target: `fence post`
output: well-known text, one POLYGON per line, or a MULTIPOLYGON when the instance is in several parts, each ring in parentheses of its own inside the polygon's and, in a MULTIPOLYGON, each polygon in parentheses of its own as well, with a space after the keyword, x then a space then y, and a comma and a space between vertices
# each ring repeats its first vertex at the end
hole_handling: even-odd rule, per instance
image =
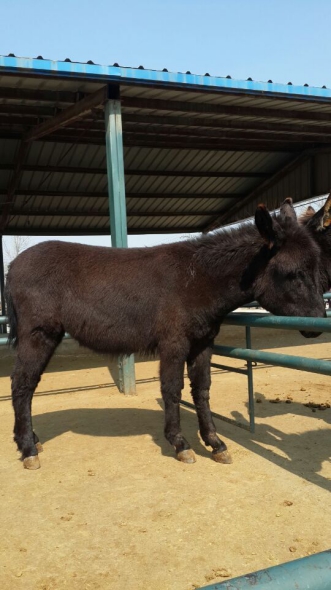
MULTIPOLYGON (((249 400, 249 408, 250 428, 250 432, 255 433, 255 416, 254 399, 253 380, 253 376, 252 361, 248 360, 247 363, 248 390, 249 400)), ((246 348, 251 349, 251 330, 249 326, 246 326, 245 330, 246 334, 246 348)))
MULTIPOLYGON (((108 99, 105 105, 106 149, 108 185, 111 237, 112 247, 124 248, 128 247, 125 189, 124 163, 122 129, 121 106, 120 102, 119 87, 108 87, 108 99)), ((135 380, 134 355, 121 355, 118 360, 119 382, 119 390, 126 394, 131 395, 136 393, 135 380)))

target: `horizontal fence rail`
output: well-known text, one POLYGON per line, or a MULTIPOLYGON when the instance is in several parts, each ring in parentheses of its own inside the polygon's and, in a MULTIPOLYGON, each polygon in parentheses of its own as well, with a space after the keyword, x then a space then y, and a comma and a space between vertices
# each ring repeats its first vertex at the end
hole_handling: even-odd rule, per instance
POLYGON ((331 332, 331 321, 327 318, 298 317, 278 316, 274 316, 267 313, 255 313, 233 312, 226 317, 223 323, 227 325, 256 327, 265 328, 287 329, 291 330, 317 332, 331 332))
POLYGON ((290 369, 294 369, 326 375, 331 375, 331 361, 319 360, 298 356, 267 352, 242 348, 215 345, 213 350, 215 354, 228 357, 228 358, 239 359, 249 361, 254 361, 259 363, 275 365, 290 369))
MULTIPOLYGON (((249 308, 254 307, 252 308, 260 307, 260 305, 257 301, 253 301, 253 302, 246 304, 242 307, 249 308)), ((331 293, 329 292, 323 295, 324 300, 331 300, 331 293)))
POLYGON ((323 552, 272 567, 222 582, 206 586, 199 590, 294 590, 330 590, 331 586, 331 549, 323 552))

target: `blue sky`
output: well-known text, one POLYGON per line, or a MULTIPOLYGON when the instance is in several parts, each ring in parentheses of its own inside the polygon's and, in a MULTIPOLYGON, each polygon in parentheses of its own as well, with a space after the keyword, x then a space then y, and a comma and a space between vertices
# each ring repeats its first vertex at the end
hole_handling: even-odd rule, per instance
POLYGON ((111 64, 115 62, 132 67, 142 65, 148 68, 159 69, 166 67, 170 70, 233 76, 240 79, 250 77, 256 80, 291 81, 296 84, 331 85, 330 55, 331 0, 120 0, 116 2, 112 0, 55 0, 32 0, 26 1, 0 0, 1 11, 0 32, 0 48, 2 54, 12 53, 29 57, 40 55, 54 60, 69 58, 78 61, 92 60, 97 63, 111 64))
MULTIPOLYGON (((92 60, 96 63, 109 64, 117 62, 121 65, 135 67, 142 65, 147 68, 178 71, 225 76, 241 79, 252 78, 256 80, 300 84, 331 87, 331 58, 330 40, 331 0, 122 0, 115 2, 111 0, 58 0, 54 1, 44 0, 0 0, 1 15, 0 24, 0 54, 13 53, 18 56, 35 57, 39 55, 56 60, 68 58, 74 61, 92 60)), ((165 238, 151 237, 130 237, 130 245, 150 244, 165 238)), ((107 244, 108 238, 97 238, 88 242, 107 244)))

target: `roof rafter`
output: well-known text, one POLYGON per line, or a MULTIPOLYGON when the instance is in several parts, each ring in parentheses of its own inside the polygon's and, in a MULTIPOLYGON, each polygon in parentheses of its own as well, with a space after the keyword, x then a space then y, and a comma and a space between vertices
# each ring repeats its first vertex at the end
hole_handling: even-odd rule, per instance
POLYGON ((22 165, 24 161, 29 145, 25 142, 21 141, 15 157, 13 171, 7 191, 4 191, 7 197, 6 201, 3 205, 2 210, 0 221, 0 233, 2 233, 6 225, 14 198, 16 189, 19 183, 21 177, 22 171, 22 165))
POLYGON ((267 142, 281 141, 286 142, 307 143, 331 143, 331 134, 318 134, 318 135, 307 133, 287 133, 264 131, 253 131, 249 129, 227 129, 194 127, 177 127, 165 125, 157 125, 151 124, 140 128, 133 124, 127 123, 123 125, 123 131, 124 135, 134 133, 138 135, 142 132, 145 136, 156 135, 158 138, 164 135, 169 138, 182 136, 189 138, 192 142, 194 137, 206 140, 223 139, 237 139, 249 142, 255 140, 267 142))
MULTIPOLYGON (((228 115, 222 119, 208 118, 200 116, 194 117, 185 115, 183 116, 125 113, 124 109, 123 118, 123 125, 130 123, 153 125, 162 125, 183 126, 192 128, 201 127, 229 130, 234 129, 258 131, 270 131, 292 133, 311 134, 322 135, 331 134, 331 117, 328 125, 324 126, 328 121, 323 120, 320 125, 299 121, 293 123, 271 122, 268 120, 257 121, 245 117, 239 120, 228 115)), ((35 125, 41 117, 53 117, 63 111, 55 106, 47 107, 39 105, 35 106, 27 105, 0 104, 0 115, 4 115, 7 117, 2 117, 1 123, 9 122, 13 124, 23 123, 21 125, 35 125)), ((95 119, 93 128, 103 130, 104 124, 102 115, 100 113, 100 119, 95 119)), ((88 112, 85 116, 85 121, 89 121, 88 112)), ((287 111, 283 111, 283 118, 286 118, 287 111)), ((272 110, 269 116, 272 116, 272 110)))
POLYGON ((94 109, 103 106, 103 105, 107 99, 108 86, 105 86, 93 93, 88 95, 78 102, 62 111, 53 117, 34 127, 24 135, 24 141, 29 142, 50 134, 59 129, 68 125, 90 113, 94 109))
MULTIPOLYGON (((123 114, 123 125, 130 123, 145 124, 150 125, 185 126, 190 128, 201 127, 229 130, 234 129, 234 130, 269 131, 305 134, 303 135, 315 134, 320 135, 331 134, 331 117, 330 120, 330 126, 309 124, 300 122, 296 123, 286 123, 263 121, 247 120, 247 118, 240 120, 227 117, 223 119, 208 118, 204 117, 174 116, 160 116, 152 114, 145 115, 129 113, 131 114, 123 114)), ((286 118, 286 111, 283 111, 283 118, 286 118)), ((272 118, 272 113, 268 116, 272 118)))
POLYGON ((278 181, 301 165, 311 157, 311 152, 303 152, 303 153, 293 158, 284 165, 281 166, 268 180, 264 181, 241 200, 239 206, 237 204, 229 208, 223 215, 222 212, 211 221, 204 229, 204 231, 211 231, 218 228, 240 209, 252 202, 257 197, 263 192, 275 185, 278 181))
MULTIPOLYGON (((90 227, 85 228, 67 227, 48 228, 45 226, 30 228, 26 225, 22 226, 13 226, 8 230, 4 231, 4 235, 8 235, 51 236, 58 236, 59 234, 69 236, 102 235, 109 235, 110 231, 110 226, 107 224, 102 228, 91 229, 90 227)), ((128 235, 134 235, 159 234, 169 234, 169 227, 160 225, 156 227, 137 227, 128 225, 128 235)), ((171 234, 179 234, 200 232, 202 229, 201 227, 185 225, 187 226, 171 226, 171 234)))
POLYGON ((78 92, 51 90, 45 90, 22 88, 1 87, 0 90, 0 99, 26 101, 36 101, 58 103, 74 103, 83 97, 82 93, 78 92))
MULTIPOLYGON (((322 108, 318 111, 311 112, 292 109, 290 110, 286 109, 228 105, 212 104, 193 101, 183 101, 156 99, 147 99, 122 96, 123 107, 152 110, 155 111, 159 110, 167 112, 175 111, 185 113, 215 114, 247 117, 268 118, 296 119, 304 121, 318 121, 331 122, 331 113, 326 113, 322 108)), ((125 116, 125 109, 122 114, 125 116)))
MULTIPOLYGON (((307 143, 326 144, 331 143, 331 129, 322 131, 317 134, 311 132, 303 133, 299 131, 295 132, 281 132, 281 127, 276 131, 255 130, 248 128, 228 128, 195 126, 191 127, 170 125, 149 124, 144 125, 127 122, 123 124, 123 136, 143 136, 147 139, 153 137, 157 139, 164 136, 169 139, 187 138, 191 141, 199 141, 200 137, 203 141, 212 140, 226 140, 231 139, 250 142, 254 141, 271 142, 307 143)), ((58 115, 38 125, 36 118, 26 117, 0 117, 0 125, 3 127, 7 125, 12 129, 23 133, 24 141, 43 139, 55 132, 60 133, 64 129, 74 137, 80 135, 98 139, 103 143, 104 137, 104 130, 102 124, 85 121, 79 121, 78 127, 74 125, 79 117, 83 117, 85 113, 76 116, 76 120, 56 123, 55 119, 61 120, 65 118, 58 115), (30 127, 29 131, 24 134, 26 126, 30 127)))
MULTIPOLYGON (((245 196, 241 193, 196 193, 198 194, 190 193, 132 193, 128 192, 125 197, 128 199, 169 199, 213 199, 217 198, 224 199, 239 199, 245 196)), ((39 190, 41 189, 32 190, 18 189, 16 194, 22 196, 38 196, 48 198, 52 197, 67 198, 76 198, 80 199, 85 198, 91 198, 95 199, 99 198, 108 199, 108 193, 104 192, 63 191, 39 190)), ((0 195, 6 195, 8 191, 0 190, 0 195)))
MULTIPOLYGON (((109 218, 109 212, 107 209, 103 211, 93 209, 79 210, 57 209, 52 210, 50 209, 15 209, 10 213, 17 216, 40 217, 89 217, 89 216, 105 218, 109 218)), ((182 210, 153 212, 147 211, 148 212, 140 211, 132 211, 128 208, 127 213, 127 217, 157 218, 172 217, 207 217, 219 213, 215 210, 207 211, 204 208, 202 211, 182 210)))
MULTIPOLYGON (((156 136, 147 137, 143 134, 136 135, 131 133, 124 135, 124 148, 129 147, 147 147, 165 149, 187 150, 191 149, 213 151, 256 152, 281 152, 285 153, 290 152, 300 152, 304 148, 303 144, 280 141, 266 142, 262 140, 257 141, 255 140, 249 142, 249 145, 245 144, 243 140, 232 140, 228 139, 222 142, 216 138, 203 138, 195 139, 192 143, 192 138, 175 138, 175 140, 167 141, 166 137, 160 139, 156 136)), ((93 145, 100 145, 104 146, 104 136, 100 133, 93 133, 86 131, 79 133, 64 129, 56 132, 49 136, 43 137, 41 141, 52 143, 63 143, 93 145)), ((2 127, 0 131, 0 139, 21 139, 22 133, 18 130, 11 130, 2 127)))
MULTIPOLYGON (((163 170, 133 169, 129 168, 125 170, 125 176, 142 176, 165 177, 181 177, 204 178, 266 178, 270 176, 270 173, 249 171, 245 172, 241 171, 216 171, 212 170, 208 171, 200 170, 163 170)), ((94 168, 71 166, 52 165, 48 166, 34 165, 23 165, 22 170, 27 172, 58 173, 103 175, 107 174, 107 168, 94 168)), ((13 170, 14 164, 6 164, 0 163, 0 170, 13 170)))

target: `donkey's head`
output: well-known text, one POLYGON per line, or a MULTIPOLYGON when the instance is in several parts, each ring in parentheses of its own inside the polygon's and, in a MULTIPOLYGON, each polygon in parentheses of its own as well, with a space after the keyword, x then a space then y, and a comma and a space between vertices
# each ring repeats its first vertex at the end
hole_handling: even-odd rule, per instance
POLYGON ((316 212, 313 207, 309 206, 304 214, 300 219, 301 224, 305 227, 318 245, 320 249, 322 262, 321 267, 321 279, 324 292, 331 290, 331 193, 330 193, 324 205, 316 212))
MULTIPOLYGON (((323 298, 325 287, 321 270, 321 255, 320 248, 307 228, 298 222, 291 199, 286 199, 280 209, 280 215, 272 217, 263 204, 258 207, 255 216, 255 222, 260 235, 264 241, 258 255, 260 262, 257 266, 261 269, 257 274, 255 285, 255 297, 263 307, 277 315, 294 316, 325 317, 325 308, 323 298)), ((319 335, 313 332, 302 332, 304 336, 310 337, 319 335)))
POLYGON ((331 192, 324 204, 317 212, 310 205, 300 219, 301 224, 307 229, 314 240, 319 246, 321 254, 321 262, 320 274, 324 292, 331 291, 331 192))

